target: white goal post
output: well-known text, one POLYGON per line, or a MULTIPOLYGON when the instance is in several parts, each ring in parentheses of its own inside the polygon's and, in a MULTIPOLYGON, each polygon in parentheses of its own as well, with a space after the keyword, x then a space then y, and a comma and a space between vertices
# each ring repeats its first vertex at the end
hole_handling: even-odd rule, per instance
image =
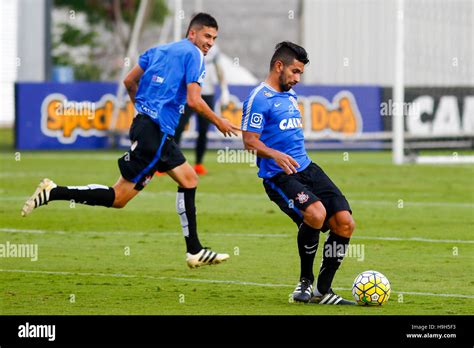
MULTIPOLYGON (((405 163, 438 164, 474 163, 474 156, 463 156, 454 151, 451 156, 419 156, 415 154, 406 155, 406 140, 414 135, 405 129, 405 117, 410 118, 410 114, 405 114, 407 77, 416 75, 417 80, 424 81, 424 86, 431 87, 447 86, 447 88, 456 86, 460 84, 474 92, 474 76, 472 68, 466 68, 465 65, 471 65, 474 58, 473 24, 474 20, 474 3, 467 1, 435 1, 417 0, 413 1, 397 0, 395 19, 395 54, 393 96, 392 141, 392 155, 393 163, 399 165, 405 163), (467 79, 456 79, 456 74, 468 74, 467 79), (458 34, 464 32, 465 37, 458 34), (423 59, 427 60, 424 65, 423 59)), ((465 98, 463 118, 463 128, 459 127, 459 131, 445 130, 445 136, 450 139, 474 138, 474 107, 474 93, 468 93, 472 94, 465 98)), ((438 126, 437 134, 433 134, 433 141, 443 138, 438 126)), ((444 121, 447 126, 449 122, 461 122, 457 120, 449 119, 444 121)), ((467 141, 468 147, 472 149, 472 142, 467 141)), ((447 96, 452 103, 454 97, 447 96)), ((411 84, 416 79, 411 78, 411 84)), ((427 135, 425 140, 431 139, 427 135)), ((407 119, 407 123, 413 121, 407 119)))

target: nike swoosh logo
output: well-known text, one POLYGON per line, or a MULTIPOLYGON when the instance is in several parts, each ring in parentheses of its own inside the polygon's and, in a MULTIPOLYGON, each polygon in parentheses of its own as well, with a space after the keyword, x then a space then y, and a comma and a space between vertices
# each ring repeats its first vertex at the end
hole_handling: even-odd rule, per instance
POLYGON ((282 104, 280 103, 275 103, 274 106, 276 107, 278 107, 282 104))
POLYGON ((317 246, 319 244, 317 243, 311 246, 304 245, 304 248, 309 249, 311 249, 317 246))

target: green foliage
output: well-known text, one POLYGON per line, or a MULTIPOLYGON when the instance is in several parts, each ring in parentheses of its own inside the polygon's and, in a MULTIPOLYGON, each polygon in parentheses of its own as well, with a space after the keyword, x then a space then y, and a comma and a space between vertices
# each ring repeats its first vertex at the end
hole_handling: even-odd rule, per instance
MULTIPOLYGON (((96 51, 100 50, 99 37, 96 27, 100 24, 109 31, 114 32, 114 24, 117 19, 114 10, 114 0, 54 0, 54 6, 60 8, 64 8, 68 10, 70 16, 75 16, 79 13, 85 14, 87 22, 90 26, 91 30, 87 31, 67 23, 62 23, 58 24, 61 33, 57 41, 53 43, 53 48, 57 48, 65 45, 71 47, 87 46, 89 49, 87 59, 89 63, 77 63, 75 58, 71 56, 68 50, 57 53, 53 55, 53 65, 66 65, 74 67, 75 77, 78 80, 99 80, 105 78, 101 76, 102 70, 95 61, 96 55, 96 51)), ((132 28, 140 2, 139 0, 119 0, 122 20, 126 24, 132 28)), ((161 24, 168 13, 168 10, 164 0, 152 0, 147 15, 147 20, 154 23, 161 24)), ((121 40, 123 45, 128 44, 129 37, 125 41, 121 40)), ((113 78, 113 76, 104 76, 107 78, 113 78)), ((125 52, 125 47, 122 47, 122 51, 125 52)))
POLYGON ((101 69, 94 62, 94 51, 98 49, 100 46, 97 40, 98 36, 96 31, 87 32, 79 28, 73 26, 67 23, 60 23, 59 26, 62 32, 61 33, 58 41, 53 43, 53 48, 57 48, 60 46, 76 47, 87 46, 88 49, 87 58, 90 63, 78 63, 74 57, 71 54, 69 49, 60 53, 53 55, 53 65, 61 65, 73 67, 76 80, 101 80, 101 69))
MULTIPOLYGON (((114 19, 114 15, 113 6, 114 0, 54 0, 54 5, 57 7, 66 7, 74 11, 86 13, 89 24, 94 24, 103 23, 110 27, 114 19)), ((148 20, 154 23, 161 24, 168 13, 168 9, 164 0, 151 0, 151 2, 148 20)), ((140 1, 138 0, 119 0, 122 11, 123 20, 128 24, 132 25, 139 7, 140 1)))
POLYGON ((93 31, 89 32, 85 32, 67 23, 61 23, 58 25, 62 31, 61 40, 61 44, 65 44, 74 47, 84 45, 92 45, 96 44, 96 40, 98 35, 97 32, 93 31))
POLYGON ((97 65, 89 64, 74 64, 75 75, 75 79, 81 81, 87 81, 100 80, 101 78, 101 69, 97 65))

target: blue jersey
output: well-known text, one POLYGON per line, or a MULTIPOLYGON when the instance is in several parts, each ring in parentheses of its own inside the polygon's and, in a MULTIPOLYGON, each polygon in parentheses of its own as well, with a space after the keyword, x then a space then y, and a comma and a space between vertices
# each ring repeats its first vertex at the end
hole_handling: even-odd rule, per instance
MULTIPOLYGON (((242 131, 254 132, 260 134, 260 140, 268 147, 284 153, 292 157, 300 166, 296 171, 302 171, 311 163, 304 146, 304 139, 302 118, 297 103, 297 97, 293 90, 286 92, 279 92, 274 89, 265 83, 262 83, 253 90, 243 104, 242 131)), ((262 178, 270 178, 283 171, 273 159, 262 158, 258 157, 257 162, 259 169, 258 176, 262 178)))
POLYGON ((186 102, 187 90, 187 84, 194 82, 202 84, 205 74, 204 56, 200 49, 187 39, 184 39, 180 41, 151 48, 140 56, 138 64, 145 71, 140 80, 135 99, 135 107, 139 112, 147 115, 160 125, 161 130, 165 133, 173 135, 178 124, 186 102))

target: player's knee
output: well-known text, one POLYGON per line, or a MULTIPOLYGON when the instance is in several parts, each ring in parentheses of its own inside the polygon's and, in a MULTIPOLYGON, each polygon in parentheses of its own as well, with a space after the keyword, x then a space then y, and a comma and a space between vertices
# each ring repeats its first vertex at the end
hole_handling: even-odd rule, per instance
POLYGON ((320 202, 316 202, 308 207, 304 212, 303 214, 304 222, 313 228, 317 229, 321 229, 324 223, 326 216, 326 211, 324 207, 320 202))
POLYGON ((189 173, 181 183, 181 187, 186 188, 193 188, 197 187, 199 178, 198 179, 198 175, 194 172, 190 173, 189 173))
POLYGON ((129 200, 120 190, 115 189, 115 197, 114 202, 112 206, 114 208, 120 209, 125 207, 127 204, 129 200))
POLYGON ((350 238, 352 235, 355 229, 355 221, 351 218, 348 219, 338 224, 335 233, 339 235, 346 238, 350 238))
POLYGON ((114 200, 113 207, 114 208, 120 209, 123 208, 127 205, 128 201, 121 199, 117 199, 117 198, 114 200))

